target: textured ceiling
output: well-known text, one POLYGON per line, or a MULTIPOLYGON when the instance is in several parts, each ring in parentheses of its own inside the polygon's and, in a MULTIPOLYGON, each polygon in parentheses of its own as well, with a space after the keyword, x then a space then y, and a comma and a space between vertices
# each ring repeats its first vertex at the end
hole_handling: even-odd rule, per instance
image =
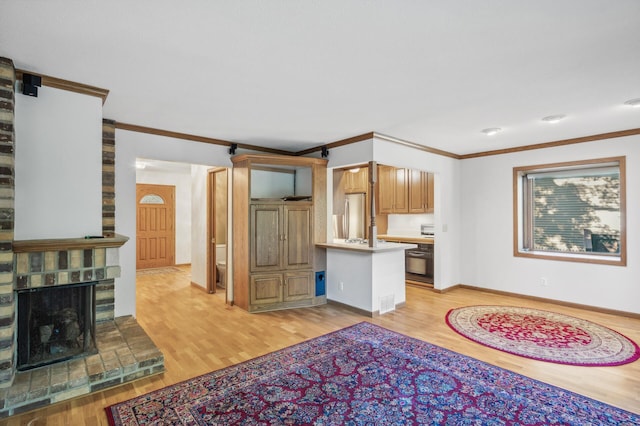
POLYGON ((110 93, 104 107, 104 116, 121 122, 291 151, 299 151, 372 131, 454 153, 463 154, 572 138, 640 127, 640 108, 625 107, 624 101, 640 97, 640 0, 502 0, 397 1, 363 0, 339 1, 279 0, 215 1, 38 1, 0 0, 0 55, 14 59, 15 67, 108 89, 110 93), (543 116, 566 113, 566 119, 556 124, 540 122, 543 116), (504 129, 490 138, 480 132, 490 126, 504 129))

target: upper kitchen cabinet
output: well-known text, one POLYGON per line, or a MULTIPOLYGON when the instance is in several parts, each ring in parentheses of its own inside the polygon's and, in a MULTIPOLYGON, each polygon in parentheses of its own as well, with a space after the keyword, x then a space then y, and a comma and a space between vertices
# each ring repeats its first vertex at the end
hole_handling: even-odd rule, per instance
POLYGON ((360 167, 346 170, 343 175, 344 187, 344 191, 346 194, 353 193, 364 193, 368 192, 368 167, 360 167))
POLYGON ((422 213, 432 213, 434 208, 433 193, 433 174, 417 170, 401 168, 397 168, 389 166, 379 165, 378 170, 377 203, 378 214, 385 214, 422 213))
POLYGON ((431 173, 409 169, 409 202, 408 213, 432 213, 434 208, 433 199, 433 174, 431 173))
POLYGON ((427 206, 426 212, 429 213, 433 213, 434 209, 434 174, 432 173, 428 173, 427 185, 428 191, 427 198, 427 202, 426 206, 427 206))
POLYGON ((382 165, 378 165, 377 205, 379 214, 408 213, 408 188, 407 169, 382 165))
POLYGON ((315 245, 326 241, 326 199, 327 181, 326 168, 327 160, 302 157, 244 154, 232 157, 233 172, 233 300, 235 305, 251 312, 256 312, 316 305, 326 303, 326 296, 315 296, 314 267, 324 264, 323 253, 314 249, 315 245))

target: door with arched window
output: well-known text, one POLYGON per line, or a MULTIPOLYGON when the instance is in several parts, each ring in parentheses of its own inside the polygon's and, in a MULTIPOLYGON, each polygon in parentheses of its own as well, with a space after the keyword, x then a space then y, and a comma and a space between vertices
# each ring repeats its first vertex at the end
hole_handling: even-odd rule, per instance
POLYGON ((136 258, 136 268, 140 269, 173 266, 175 261, 175 187, 166 185, 136 184, 137 208, 137 226, 136 237, 137 241, 136 258))

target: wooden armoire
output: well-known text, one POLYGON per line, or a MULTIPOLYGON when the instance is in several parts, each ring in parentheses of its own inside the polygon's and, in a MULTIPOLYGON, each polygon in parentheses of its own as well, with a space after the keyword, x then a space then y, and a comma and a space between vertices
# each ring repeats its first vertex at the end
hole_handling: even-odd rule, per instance
POLYGON ((256 312, 318 305, 326 303, 326 294, 316 294, 316 273, 325 268, 325 251, 314 244, 326 241, 326 230, 327 160, 305 157, 255 154, 243 154, 232 157, 233 174, 233 304, 251 312, 256 312))

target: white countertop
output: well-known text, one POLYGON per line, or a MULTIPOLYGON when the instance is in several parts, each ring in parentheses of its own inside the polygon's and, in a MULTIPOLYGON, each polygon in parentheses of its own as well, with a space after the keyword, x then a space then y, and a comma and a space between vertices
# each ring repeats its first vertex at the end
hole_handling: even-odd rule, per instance
POLYGON ((336 239, 332 242, 328 243, 317 243, 315 246, 325 248, 372 253, 381 252, 401 250, 416 248, 417 244, 412 244, 389 242, 379 242, 376 247, 369 247, 368 243, 347 243, 343 240, 336 239))

